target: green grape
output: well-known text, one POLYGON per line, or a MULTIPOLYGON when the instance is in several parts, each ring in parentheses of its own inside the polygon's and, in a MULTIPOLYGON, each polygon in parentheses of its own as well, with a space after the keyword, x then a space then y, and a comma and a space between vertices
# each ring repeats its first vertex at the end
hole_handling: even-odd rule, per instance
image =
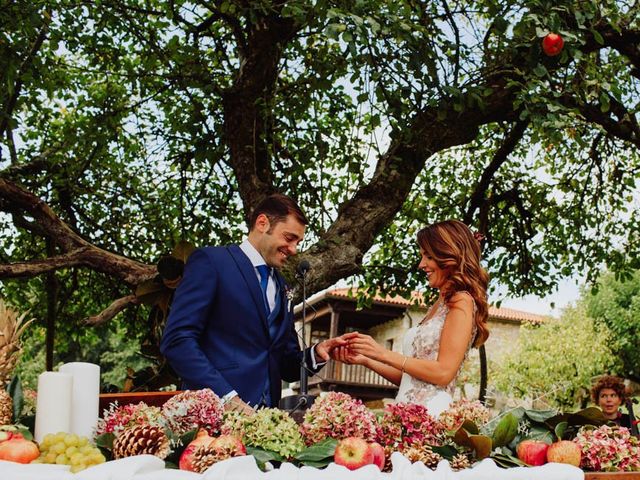
POLYGON ((70 446, 66 448, 65 453, 68 457, 70 457, 76 453, 78 452, 78 447, 74 446, 70 446))
POLYGON ((64 439, 64 443, 68 446, 75 446, 79 444, 79 439, 78 435, 74 434, 69 434, 71 435, 67 435, 64 439))
POLYGON ((66 449, 66 445, 63 443, 55 443, 55 444, 51 446, 50 451, 51 451, 58 454, 62 454, 66 449))
POLYGON ((44 458, 46 464, 47 463, 51 464, 55 463, 57 455, 55 452, 49 451, 44 458))
POLYGON ((56 458, 55 463, 61 465, 66 465, 70 462, 69 461, 68 457, 64 454, 59 454, 56 458))
POLYGON ((87 468, 87 465, 86 465, 82 463, 78 463, 80 464, 75 464, 71 466, 70 470, 72 473, 76 473, 87 468))

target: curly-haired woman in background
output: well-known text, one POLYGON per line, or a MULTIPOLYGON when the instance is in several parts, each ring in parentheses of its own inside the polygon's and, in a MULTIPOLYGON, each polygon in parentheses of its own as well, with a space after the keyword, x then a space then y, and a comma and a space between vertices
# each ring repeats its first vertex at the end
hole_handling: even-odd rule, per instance
POLYGON ((632 423, 630 415, 621 412, 620 407, 626 402, 626 393, 624 381, 619 377, 608 375, 604 375, 598 379, 591 391, 592 397, 594 401, 602 411, 604 416, 608 421, 616 423, 617 425, 631 429, 632 423))

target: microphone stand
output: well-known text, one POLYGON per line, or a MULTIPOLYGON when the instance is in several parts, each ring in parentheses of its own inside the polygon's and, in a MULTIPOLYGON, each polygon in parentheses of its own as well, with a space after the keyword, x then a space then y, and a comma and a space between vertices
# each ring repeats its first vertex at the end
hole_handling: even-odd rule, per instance
MULTIPOLYGON (((302 326, 301 330, 302 352, 302 359, 300 367, 300 393, 297 395, 293 395, 282 398, 279 404, 279 408, 283 410, 287 410, 294 420, 299 423, 303 422, 304 411, 308 409, 312 405, 315 400, 316 396, 308 394, 308 375, 307 364, 305 322, 306 324, 306 277, 309 267, 308 262, 302 261, 298 267, 297 277, 301 278, 302 290, 302 326)), ((293 303, 291 306, 291 313, 293 316, 293 303)))

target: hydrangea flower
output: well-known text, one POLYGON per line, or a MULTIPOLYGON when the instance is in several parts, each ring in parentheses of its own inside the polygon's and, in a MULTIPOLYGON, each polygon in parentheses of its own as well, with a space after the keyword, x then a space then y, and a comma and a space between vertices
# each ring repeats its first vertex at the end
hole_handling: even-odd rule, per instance
POLYGON ((305 446, 297 424, 287 412, 274 408, 259 409, 254 415, 245 415, 233 412, 225 413, 225 420, 221 430, 223 434, 233 434, 241 437, 243 443, 247 446, 260 448, 277 453, 285 458, 289 458, 302 450, 305 446))
POLYGON ((341 392, 331 392, 326 395, 317 399, 307 411, 300 429, 307 445, 311 445, 328 437, 338 439, 354 436, 370 441, 375 439, 377 426, 375 416, 361 401, 341 392))
POLYGON ((384 446, 401 452, 412 445, 441 445, 445 431, 444 426, 429 414, 427 408, 423 405, 402 402, 386 405, 377 431, 377 441, 384 446))
POLYGON ((191 430, 203 428, 211 435, 217 434, 221 424, 224 412, 222 404, 219 398, 211 389, 206 388, 199 390, 187 390, 174 396, 165 403, 162 408, 162 413, 166 420, 168 428, 179 436, 191 430))
POLYGON ((630 434, 629 429, 622 427, 604 425, 594 429, 588 426, 582 427, 574 440, 581 447, 582 455, 581 468, 592 471, 640 471, 640 440, 630 434))
POLYGON ((116 434, 126 428, 141 425, 164 427, 165 420, 159 407, 152 407, 143 402, 136 404, 129 404, 121 406, 116 402, 112 402, 108 409, 104 410, 103 417, 98 421, 94 435, 97 436, 107 433, 112 433, 116 434))
POLYGON ((447 430, 456 430, 467 420, 472 422, 480 427, 488 422, 490 418, 490 411, 478 400, 460 399, 452 403, 449 408, 441 413, 438 419, 447 430))

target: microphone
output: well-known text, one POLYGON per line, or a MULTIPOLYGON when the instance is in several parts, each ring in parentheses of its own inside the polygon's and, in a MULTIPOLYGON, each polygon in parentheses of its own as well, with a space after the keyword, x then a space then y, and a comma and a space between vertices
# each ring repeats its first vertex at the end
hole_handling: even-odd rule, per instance
POLYGON ((296 276, 300 278, 304 278, 310 269, 311 267, 310 263, 306 260, 301 260, 303 261, 300 261, 296 269, 296 276))
POLYGON ((308 409, 314 402, 315 396, 308 394, 308 371, 306 359, 307 352, 305 335, 306 311, 307 302, 306 293, 306 276, 311 267, 309 261, 303 259, 297 266, 295 275, 302 287, 302 326, 301 331, 302 355, 302 359, 300 367, 300 373, 299 394, 282 398, 280 402, 279 407, 284 410, 288 410, 290 415, 299 423, 303 421, 304 410, 308 409))

